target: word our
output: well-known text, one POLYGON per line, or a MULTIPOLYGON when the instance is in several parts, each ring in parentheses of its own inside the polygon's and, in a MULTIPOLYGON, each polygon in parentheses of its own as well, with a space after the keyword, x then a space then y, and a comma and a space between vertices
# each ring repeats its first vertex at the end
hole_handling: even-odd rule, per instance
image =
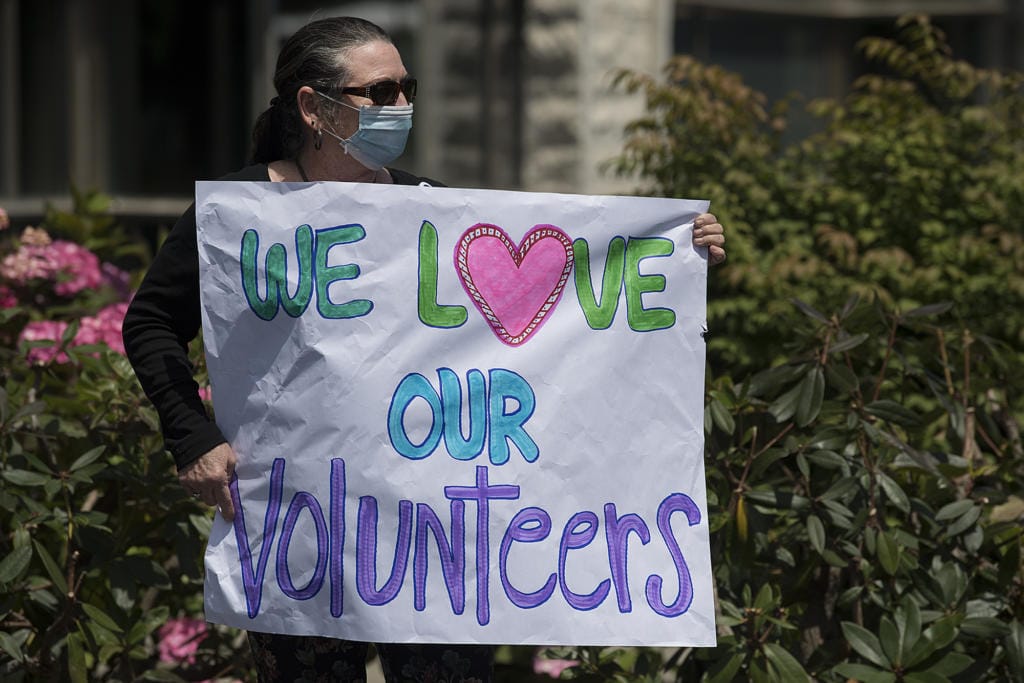
POLYGON ((472 460, 483 452, 486 440, 490 462, 496 466, 508 462, 510 455, 509 441, 514 444, 527 462, 535 462, 540 454, 539 448, 523 427, 533 413, 536 405, 535 393, 527 381, 514 371, 498 368, 489 370, 489 383, 479 369, 470 369, 467 374, 467 395, 469 426, 469 436, 463 436, 462 419, 462 389, 458 375, 449 368, 438 368, 439 390, 435 389, 428 379, 419 373, 410 373, 401 380, 394 393, 389 408, 387 423, 389 437, 394 450, 404 457, 415 460, 425 458, 435 451, 443 439, 447 453, 456 460, 472 460), (419 444, 413 443, 406 430, 404 415, 416 398, 425 400, 431 414, 431 429, 419 444), (515 409, 507 411, 508 400, 515 401, 515 409))
MULTIPOLYGON (((296 228, 294 234, 294 260, 298 270, 294 292, 289 289, 289 250, 279 241, 266 248, 263 267, 259 265, 261 238, 258 230, 250 228, 243 233, 240 248, 240 264, 242 288, 249 307, 259 318, 270 322, 282 310, 290 317, 303 316, 315 298, 315 312, 324 319, 344 319, 365 316, 373 310, 373 301, 359 298, 340 303, 330 300, 329 291, 332 284, 358 278, 361 272, 358 263, 329 265, 329 254, 334 248, 364 240, 366 232, 361 224, 345 224, 315 230, 306 223, 296 228)), ((676 311, 665 307, 644 307, 643 294, 665 291, 666 277, 660 273, 641 274, 639 265, 645 260, 670 256, 674 253, 674 242, 664 237, 615 237, 609 242, 599 290, 595 290, 591 272, 590 247, 587 239, 577 238, 572 243, 572 263, 577 303, 589 326, 596 331, 609 328, 616 316, 623 290, 625 294, 627 324, 633 331, 646 332, 670 328, 676 323, 676 311)), ((467 308, 460 304, 442 304, 437 301, 438 263, 438 235, 433 223, 424 220, 419 231, 417 307, 419 320, 425 325, 437 328, 458 328, 467 322, 467 308)))
MULTIPOLYGON (((475 482, 467 486, 444 486, 444 495, 450 502, 448 529, 430 505, 402 499, 398 503, 397 540, 389 577, 378 583, 378 499, 368 495, 359 497, 355 536, 355 592, 365 605, 382 606, 396 599, 405 586, 411 558, 414 609, 422 613, 428 608, 426 591, 431 537, 436 548, 448 604, 454 615, 464 614, 466 602, 466 502, 476 506, 475 582, 477 623, 483 627, 491 621, 491 504, 521 499, 520 485, 490 483, 487 466, 476 466, 475 482)), ((274 559, 276 587, 285 597, 299 601, 315 599, 327 583, 331 617, 341 618, 345 611, 345 549, 347 537, 345 460, 338 458, 330 460, 330 486, 326 517, 322 503, 310 492, 295 491, 281 521, 284 492, 285 459, 273 460, 259 549, 251 548, 236 478, 230 488, 237 512, 233 523, 248 616, 254 620, 260 613, 268 564, 274 559), (312 573, 305 585, 296 587, 288 550, 294 538, 302 511, 308 512, 314 528, 317 552, 312 573)), ((556 556, 538 557, 536 561, 555 566, 541 587, 525 591, 509 568, 509 555, 517 543, 527 548, 548 538, 554 529, 552 517, 540 506, 521 507, 506 525, 497 544, 499 581, 507 601, 519 609, 532 609, 552 600, 557 588, 566 604, 578 611, 593 610, 602 604, 614 589, 617 610, 622 614, 634 610, 629 585, 629 546, 632 535, 644 546, 653 540, 649 525, 636 513, 620 514, 613 502, 603 504, 604 539, 608 560, 608 576, 588 593, 574 592, 566 561, 572 551, 586 548, 598 538, 602 517, 589 510, 575 513, 563 524, 556 556)), ((646 577, 644 595, 647 606, 658 615, 672 619, 688 612, 694 593, 691 574, 671 524, 673 515, 681 512, 690 528, 701 522, 700 510, 688 495, 676 491, 663 498, 656 512, 656 526, 677 575, 670 581, 654 573, 646 577), (663 597, 667 583, 678 586, 674 597, 666 603, 663 597)))

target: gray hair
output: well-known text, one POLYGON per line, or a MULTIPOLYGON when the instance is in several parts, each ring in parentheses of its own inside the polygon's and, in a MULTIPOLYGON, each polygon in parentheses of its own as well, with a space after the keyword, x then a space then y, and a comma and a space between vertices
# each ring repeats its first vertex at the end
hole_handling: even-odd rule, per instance
POLYGON ((381 41, 392 43, 390 36, 379 26, 363 19, 352 17, 334 17, 314 21, 302 27, 285 42, 278 56, 273 83, 278 94, 257 120, 253 130, 252 163, 267 163, 277 160, 294 158, 302 146, 305 133, 296 101, 296 93, 302 87, 307 85, 323 89, 343 86, 348 79, 347 54, 352 49, 369 43, 381 41))

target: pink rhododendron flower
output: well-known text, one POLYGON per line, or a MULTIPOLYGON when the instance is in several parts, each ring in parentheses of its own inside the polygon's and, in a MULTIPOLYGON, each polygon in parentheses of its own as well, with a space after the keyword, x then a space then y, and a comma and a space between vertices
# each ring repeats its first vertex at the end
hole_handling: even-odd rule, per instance
POLYGON ((19 240, 22 245, 41 246, 48 246, 52 241, 49 235, 45 229, 28 226, 21 234, 19 240))
MULTIPOLYGON (((128 302, 121 302, 104 307, 94 315, 81 318, 78 330, 70 345, 74 346, 98 344, 104 344, 118 353, 125 354, 121 331, 123 320, 128 307, 128 302)), ((60 321, 37 321, 28 323, 19 336, 19 341, 60 340, 68 324, 60 321)), ((27 358, 30 363, 47 363, 53 361, 63 363, 68 361, 67 355, 53 347, 40 347, 29 350, 27 358)))
POLYGON ((208 636, 206 623, 200 620, 188 618, 171 618, 158 631, 159 642, 158 647, 160 660, 167 663, 182 663, 193 664, 195 660, 195 654, 201 641, 208 636))
MULTIPOLYGON (((55 342, 59 341, 67 327, 67 323, 59 321, 37 321, 28 323, 19 335, 19 341, 28 341, 51 340, 55 342)), ((68 358, 55 344, 54 346, 33 348, 28 351, 27 360, 31 363, 48 363, 54 360, 59 363, 67 362, 68 358)))
POLYGON ((97 344, 103 343, 118 353, 125 354, 122 336, 122 323, 128 307, 127 301, 110 305, 102 309, 94 316, 83 317, 80 322, 80 326, 72 345, 97 344))
POLYGON ((18 300, 14 293, 8 288, 0 284, 0 309, 12 308, 18 305, 18 300))
POLYGON ((579 664, 578 660, 556 659, 547 659, 541 656, 540 651, 533 659, 533 669, 535 674, 545 674, 553 678, 559 678, 564 670, 575 666, 579 664))
POLYGON ((0 264, 0 276, 8 281, 17 285, 23 285, 32 280, 40 279, 45 280, 50 279, 58 272, 59 263, 47 247, 23 243, 17 251, 7 255, 0 264))
POLYGON ((55 287, 55 292, 62 296, 70 296, 83 290, 99 287, 104 281, 99 258, 86 248, 72 242, 57 240, 52 243, 49 248, 58 264, 59 279, 55 287))
POLYGON ((4 208, 0 207, 0 231, 5 230, 9 227, 10 223, 9 215, 4 208))
POLYGON ((0 276, 17 285, 24 285, 33 280, 56 280, 54 291, 60 296, 70 296, 86 289, 99 287, 105 280, 98 257, 86 248, 75 243, 61 240, 45 243, 49 238, 44 231, 34 231, 27 240, 23 237, 21 246, 17 251, 6 256, 0 264, 0 276))

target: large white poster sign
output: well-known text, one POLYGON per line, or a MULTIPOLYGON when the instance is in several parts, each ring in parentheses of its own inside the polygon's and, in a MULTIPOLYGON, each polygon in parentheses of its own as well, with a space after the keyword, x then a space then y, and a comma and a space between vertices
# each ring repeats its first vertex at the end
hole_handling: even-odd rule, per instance
POLYGON ((692 221, 708 204, 690 200, 562 195, 340 183, 197 183, 197 211, 204 335, 217 422, 238 454, 234 524, 217 517, 206 556, 206 615, 211 621, 264 632, 322 635, 377 642, 714 645, 715 632, 703 461, 703 389, 706 256, 692 246, 692 221))

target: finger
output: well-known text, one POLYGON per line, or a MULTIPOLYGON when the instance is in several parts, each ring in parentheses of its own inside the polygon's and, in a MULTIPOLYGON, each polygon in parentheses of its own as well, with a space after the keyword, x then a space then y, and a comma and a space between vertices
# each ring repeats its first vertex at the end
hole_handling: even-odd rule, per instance
POLYGON ((700 215, 695 219, 694 223, 694 227, 700 227, 718 222, 718 220, 714 214, 709 213, 705 213, 700 215))
POLYGON ((711 234, 693 238, 694 244, 700 246, 709 246, 713 245, 721 247, 725 244, 725 238, 724 234, 711 234))
POLYGON ((722 247, 713 245, 709 247, 709 261, 712 266, 718 265, 726 260, 726 252, 722 247))
POLYGON ((217 499, 216 503, 226 521, 233 521, 235 513, 229 482, 223 482, 217 490, 217 499))

